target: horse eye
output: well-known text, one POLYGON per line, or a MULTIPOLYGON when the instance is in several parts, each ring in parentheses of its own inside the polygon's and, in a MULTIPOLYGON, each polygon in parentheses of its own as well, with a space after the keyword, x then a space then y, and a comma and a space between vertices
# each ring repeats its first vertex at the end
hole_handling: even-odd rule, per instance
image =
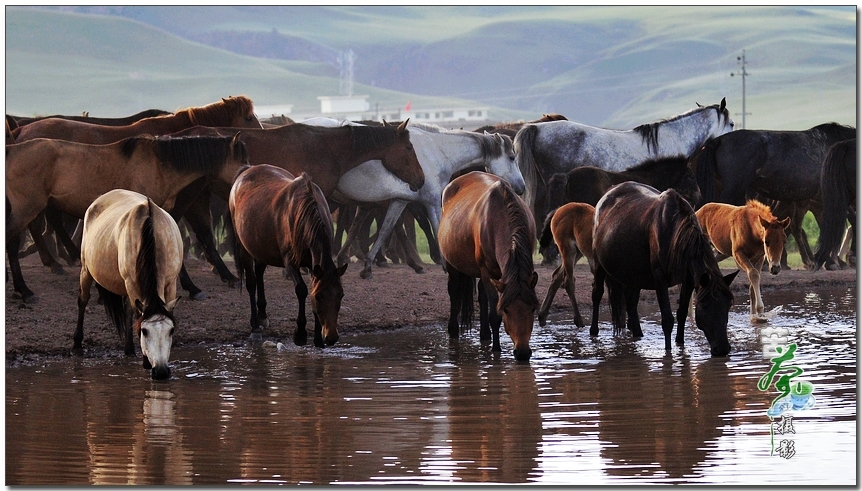
POLYGON ((148 329, 144 328, 141 329, 141 334, 145 337, 147 337, 149 333, 148 334, 148 329))

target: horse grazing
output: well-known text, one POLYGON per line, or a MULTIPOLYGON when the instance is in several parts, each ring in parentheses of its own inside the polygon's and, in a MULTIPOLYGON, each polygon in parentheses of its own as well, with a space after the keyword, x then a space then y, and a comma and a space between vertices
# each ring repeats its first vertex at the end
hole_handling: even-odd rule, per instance
POLYGON ((78 314, 73 349, 76 353, 82 351, 84 317, 93 283, 97 286, 109 317, 125 341, 125 355, 134 355, 133 336, 139 336, 144 368, 151 369, 152 378, 157 380, 170 378, 169 358, 176 322, 173 311, 179 299, 176 295, 176 285, 182 262, 182 239, 176 223, 171 216, 146 196, 129 190, 114 189, 98 197, 87 209, 84 220, 81 256, 80 288, 78 296, 78 314), (133 327, 127 315, 126 298, 138 316, 133 327))
POLYGON ((458 339, 460 314, 460 327, 469 328, 472 322, 474 278, 480 278, 479 294, 480 310, 480 340, 492 339, 492 350, 500 352, 499 329, 501 321, 513 342, 515 359, 522 361, 529 360, 532 353, 529 344, 535 313, 539 303, 535 291, 538 276, 534 269, 532 258, 535 245, 535 225, 527 207, 507 181, 491 174, 475 171, 454 179, 444 190, 438 240, 448 274, 448 289, 450 300, 450 313, 448 329, 450 339, 458 339))
POLYGON ((536 222, 540 223, 549 212, 547 201, 546 185, 554 174, 567 172, 576 167, 591 166, 614 171, 622 171, 647 160, 680 155, 689 157, 709 139, 731 131, 733 124, 723 98, 719 104, 698 107, 685 113, 663 120, 641 125, 626 131, 599 128, 569 121, 557 121, 525 125, 518 133, 514 141, 518 164, 526 183, 525 201, 533 211, 536 222))
POLYGON ((111 126, 54 118, 37 121, 15 129, 13 133, 16 142, 22 142, 37 138, 49 138, 93 144, 107 144, 129 137, 146 134, 155 135, 163 135, 177 132, 195 125, 212 126, 228 126, 238 128, 263 128, 253 112, 253 102, 245 96, 235 96, 203 106, 186 108, 169 115, 141 119, 134 123, 123 126, 111 126))
POLYGON ((591 204, 572 202, 563 205, 547 217, 540 240, 540 248, 545 248, 549 246, 552 238, 561 254, 561 264, 553 271, 552 281, 538 313, 539 326, 544 326, 551 306, 559 287, 564 284, 573 308, 575 325, 581 328, 585 325, 580 313, 575 296, 575 285, 574 266, 581 257, 586 257, 590 265, 590 270, 594 271, 593 234, 593 225, 595 209, 591 204))
POLYGON ((267 319, 264 286, 264 273, 267 266, 283 267, 293 280, 298 301, 297 328, 293 337, 296 345, 304 345, 307 340, 305 306, 308 290, 299 270, 306 267, 311 273, 311 304, 315 327, 314 343, 318 348, 334 344, 338 339, 338 316, 343 296, 341 279, 347 264, 337 268, 331 257, 332 223, 327 203, 320 188, 304 173, 296 178, 290 172, 264 163, 240 170, 230 193, 229 207, 236 238, 235 253, 240 278, 244 277, 250 301, 252 337, 258 337, 267 319))
POLYGON ((750 284, 750 308, 751 320, 755 322, 764 321, 764 304, 761 297, 760 274, 764 261, 768 261, 770 273, 777 276, 781 269, 780 261, 786 240, 786 229, 790 223, 790 217, 780 221, 772 214, 769 207, 755 200, 749 200, 744 207, 717 203, 707 203, 696 212, 699 223, 718 253, 717 261, 732 256, 738 265, 748 276, 750 284))
MULTIPOLYGON (((846 221, 849 217, 854 232, 856 227, 855 221, 856 211, 856 138, 837 143, 831 147, 824 161, 821 176, 821 196, 823 200, 823 209, 814 269, 819 270, 832 256, 837 256, 844 233, 846 221)), ((851 248, 851 252, 855 258, 855 234, 851 248)))
POLYGON ((649 185, 626 181, 609 190, 596 206, 593 243, 595 259, 594 283, 592 296, 593 308, 590 336, 598 336, 598 311, 604 288, 607 281, 615 334, 621 333, 628 312, 628 328, 636 338, 643 337, 637 309, 641 289, 655 290, 660 308, 666 349, 670 350, 674 318, 668 292, 669 287, 680 285, 680 294, 676 343, 683 346, 685 322, 692 293, 696 291, 695 323, 704 333, 710 345, 712 356, 726 356, 731 349, 727 336, 728 313, 734 299, 728 286, 739 271, 723 277, 713 254, 709 239, 704 235, 691 205, 675 191, 670 189, 660 193, 649 185))
MULTIPOLYGON (((83 218, 88 207, 101 195, 113 189, 128 189, 148 196, 159 206, 171 211, 179 191, 204 176, 230 184, 238 168, 248 163, 244 145, 235 137, 154 137, 148 135, 126 139, 109 145, 94 145, 42 138, 6 146, 6 214, 7 252, 15 290, 25 302, 34 301, 34 295, 24 282, 18 258, 22 230, 32 224, 34 218, 49 206, 78 218, 83 218)), ((34 240, 41 235, 31 229, 34 240)))

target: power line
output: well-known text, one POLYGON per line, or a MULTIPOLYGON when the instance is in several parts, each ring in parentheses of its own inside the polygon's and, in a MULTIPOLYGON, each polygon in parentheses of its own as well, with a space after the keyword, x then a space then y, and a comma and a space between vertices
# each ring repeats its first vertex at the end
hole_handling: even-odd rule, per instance
POLYGON ((740 75, 742 78, 742 129, 745 129, 746 125, 745 123, 747 114, 751 114, 746 112, 746 77, 749 75, 746 69, 745 49, 742 50, 742 55, 737 57, 738 64, 740 65, 741 69, 735 73, 731 72, 730 76, 740 75))

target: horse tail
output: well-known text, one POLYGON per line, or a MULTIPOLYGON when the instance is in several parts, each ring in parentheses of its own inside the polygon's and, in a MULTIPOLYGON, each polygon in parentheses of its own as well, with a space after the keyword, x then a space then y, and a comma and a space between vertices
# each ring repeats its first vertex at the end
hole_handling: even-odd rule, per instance
POLYGON ((556 208, 548 214, 545 219, 541 234, 539 239, 540 249, 544 249, 548 247, 551 243, 553 239, 553 236, 551 228, 551 224, 553 217, 556 212, 556 208))
POLYGON ((570 201, 570 196, 567 192, 569 174, 555 173, 547 182, 547 187, 546 194, 548 201, 548 209, 553 211, 570 201))
POLYGON ((124 296, 116 294, 106 289, 97 283, 95 283, 100 297, 104 304, 105 311, 109 320, 114 324, 120 337, 125 339, 125 333, 130 324, 128 313, 124 296))
POLYGON ((517 132, 514 142, 514 149, 518 166, 526 184, 523 198, 529 209, 534 210, 536 194, 538 174, 533 150, 538 132, 538 127, 533 124, 526 124, 517 132))
POLYGON ((847 186, 851 183, 855 183, 855 176, 848 176, 845 161, 855 161, 855 140, 834 145, 829 151, 825 159, 821 175, 821 194, 823 201, 823 208, 818 246, 815 255, 815 271, 819 270, 832 255, 838 251, 844 232, 849 202, 847 186))
POLYGON ((153 214, 155 205, 150 198, 147 198, 147 213, 141 228, 141 242, 136 261, 136 270, 138 286, 144 301, 144 305, 149 306, 154 305, 160 301, 158 294, 158 281, 156 257, 156 245, 153 214))
POLYGON ((715 180, 717 175, 717 168, 716 149, 720 143, 715 139, 709 139, 701 149, 699 153, 696 153, 692 160, 696 160, 696 179, 701 195, 701 203, 716 202, 715 180))
MULTIPOLYGON (((467 330, 471 328, 473 322, 474 306, 474 299, 473 294, 476 287, 476 279, 468 275, 455 271, 450 265, 449 270, 449 277, 448 292, 450 297, 450 301, 457 301, 460 306, 460 310, 458 313, 460 321, 459 326, 461 330, 467 330)), ((496 306, 490 307, 488 308, 496 308, 496 306)))

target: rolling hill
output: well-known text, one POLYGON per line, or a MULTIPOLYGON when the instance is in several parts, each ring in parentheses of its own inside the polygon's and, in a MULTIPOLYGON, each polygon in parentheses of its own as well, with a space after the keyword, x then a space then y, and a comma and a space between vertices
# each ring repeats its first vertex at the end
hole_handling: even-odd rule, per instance
POLYGON ((173 110, 240 93, 248 95, 259 105, 293 104, 295 112, 317 110, 317 96, 339 94, 338 67, 333 57, 341 50, 352 49, 356 54, 354 93, 368 94, 372 105, 401 106, 411 100, 414 107, 469 104, 489 106, 493 120, 530 119, 552 111, 583 123, 622 129, 687 111, 697 103, 714 104, 725 96, 735 120, 742 122, 742 86, 737 57, 746 51, 746 126, 750 128, 803 129, 829 120, 856 126, 856 7, 676 7, 489 7, 388 7, 315 6, 293 7, 101 7, 6 8, 6 112, 25 115, 55 113, 121 116, 152 107, 173 110))

